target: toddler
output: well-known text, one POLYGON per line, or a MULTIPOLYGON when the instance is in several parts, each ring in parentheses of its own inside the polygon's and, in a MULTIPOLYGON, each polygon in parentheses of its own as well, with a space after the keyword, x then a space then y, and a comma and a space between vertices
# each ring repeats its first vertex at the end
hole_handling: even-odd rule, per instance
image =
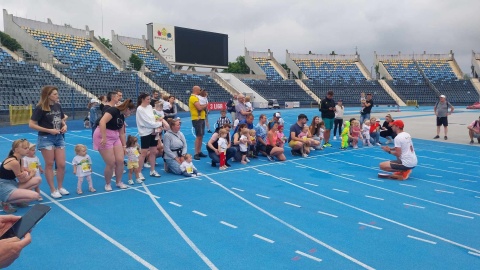
POLYGON ((226 165, 226 151, 228 147, 228 143, 227 139, 228 133, 226 129, 222 128, 221 128, 218 133, 219 133, 218 146, 218 148, 220 164, 219 170, 224 170, 228 168, 226 165))
POLYGON ((169 111, 171 108, 172 107, 169 101, 169 95, 164 95, 162 96, 163 102, 161 101, 159 101, 163 103, 163 110, 165 111, 169 111))
POLYGON ((325 124, 324 121, 320 121, 319 126, 320 128, 318 136, 320 141, 320 144, 318 148, 319 150, 323 150, 323 144, 325 128, 325 124))
POLYGON ((216 124, 218 128, 222 128, 225 124, 231 124, 231 123, 230 119, 226 116, 226 112, 227 113, 225 109, 222 109, 220 112, 220 116, 217 121, 216 124))
POLYGON ((348 144, 350 136, 350 123, 349 121, 345 121, 343 125, 344 125, 344 127, 341 133, 342 142, 341 143, 341 150, 345 150, 348 148, 348 144))
MULTIPOLYGON (((155 119, 157 122, 161 122, 164 119, 165 115, 163 109, 163 102, 161 101, 156 101, 155 103, 155 107, 153 110, 154 115, 155 119)), ((161 132, 163 131, 163 127, 161 126, 154 130, 153 135, 156 135, 155 140, 159 140, 161 136, 161 132)))
POLYGON ((256 132, 254 129, 250 129, 249 132, 249 136, 250 144, 249 149, 248 156, 252 158, 257 158, 256 145, 256 132))
POLYGON ((136 136, 128 135, 125 152, 128 162, 127 161, 128 177, 128 184, 133 185, 134 183, 132 178, 133 172, 135 172, 136 182, 140 184, 143 183, 141 176, 140 178, 140 173, 139 162, 138 164, 140 154, 139 151, 138 140, 136 136))
POLYGON ((303 157, 308 157, 308 155, 310 152, 310 138, 308 138, 309 131, 309 127, 308 125, 304 125, 302 129, 302 132, 299 133, 298 137, 302 139, 304 143, 303 148, 304 148, 303 157))
POLYGON ((246 96, 245 99, 245 106, 247 110, 248 111, 253 112, 253 107, 251 102, 249 101, 251 100, 250 96, 246 96))
POLYGON ((277 134, 278 139, 277 142, 277 146, 283 148, 285 143, 286 143, 287 139, 284 133, 284 126, 282 125, 278 125, 277 134))
POLYGON ((366 119, 362 128, 363 142, 364 147, 365 145, 372 146, 372 145, 370 141, 370 120, 368 119, 366 119))
POLYGON ((241 163, 243 164, 247 164, 248 161, 249 163, 249 159, 247 157, 248 148, 249 138, 249 130, 246 128, 245 128, 241 131, 241 135, 239 141, 239 147, 241 155, 241 163))
POLYGON ((350 137, 352 140, 352 145, 354 149, 357 149, 358 147, 358 142, 359 138, 362 139, 363 139, 362 132, 361 134, 360 122, 357 120, 353 120, 351 124, 352 126, 350 137))
POLYGON ((363 92, 361 92, 360 103, 361 101, 361 108, 360 113, 363 113, 363 109, 365 108, 366 99, 365 97, 365 93, 363 92))
POLYGON ((87 153, 87 147, 82 144, 77 144, 75 147, 75 151, 76 155, 73 159, 72 163, 73 165, 73 173, 77 176, 78 180, 77 185, 77 194, 82 194, 82 183, 85 176, 87 180, 90 192, 97 192, 93 187, 92 180, 91 176, 92 172, 91 166, 92 162, 90 157, 87 153))
MULTIPOLYGON (((203 88, 199 95, 197 95, 197 96, 199 100, 199 104, 203 106, 204 105, 208 105, 208 98, 207 100, 208 95, 207 91, 204 89, 203 88)), ((210 130, 210 128, 208 120, 208 106, 204 109, 205 111, 205 126, 207 129, 209 134, 213 132, 210 130)), ((202 111, 198 111, 198 115, 200 115, 202 111)))
POLYGON ((192 155, 190 154, 185 154, 184 156, 184 160, 180 166, 181 171, 184 176, 189 177, 195 176, 199 176, 202 174, 200 173, 199 173, 194 165, 193 166, 192 159, 192 155))
MULTIPOLYGON (((23 168, 32 173, 34 172, 36 177, 40 177, 40 174, 43 174, 43 170, 39 159, 35 154, 36 149, 36 145, 31 143, 29 143, 29 151, 27 155, 28 156, 23 157, 23 168)), ((39 195, 39 197, 38 201, 42 201, 43 199, 40 194, 40 190, 39 187, 36 187, 35 190, 39 195)))

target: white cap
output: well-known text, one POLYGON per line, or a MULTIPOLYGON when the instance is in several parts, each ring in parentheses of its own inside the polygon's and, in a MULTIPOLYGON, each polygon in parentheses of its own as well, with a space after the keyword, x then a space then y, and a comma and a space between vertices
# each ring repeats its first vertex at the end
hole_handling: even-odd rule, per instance
POLYGON ((90 101, 90 103, 99 103, 99 100, 98 100, 94 98, 93 97, 90 101))
POLYGON ((440 95, 440 98, 446 98, 446 96, 444 95, 440 95))

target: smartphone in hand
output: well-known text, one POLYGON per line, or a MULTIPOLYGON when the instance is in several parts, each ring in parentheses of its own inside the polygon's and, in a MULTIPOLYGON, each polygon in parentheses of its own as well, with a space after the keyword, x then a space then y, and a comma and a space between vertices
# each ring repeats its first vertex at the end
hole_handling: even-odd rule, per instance
POLYGON ((14 223, 12 227, 3 234, 0 239, 4 239, 14 237, 22 238, 42 219, 51 209, 51 207, 41 204, 37 204, 32 207, 29 211, 16 222, 14 223))

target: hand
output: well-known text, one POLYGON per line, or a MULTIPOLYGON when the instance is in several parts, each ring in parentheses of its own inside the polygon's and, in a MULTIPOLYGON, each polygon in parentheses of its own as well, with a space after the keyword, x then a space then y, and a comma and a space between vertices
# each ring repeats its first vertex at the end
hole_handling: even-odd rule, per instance
POLYGON ((49 133, 52 135, 56 135, 61 133, 61 131, 56 129, 49 129, 49 133))
POLYGON ((0 235, 3 235, 15 222, 21 218, 20 216, 8 215, 4 215, 0 216, 0 235))
POLYGON ((103 138, 103 136, 100 142, 100 145, 105 146, 106 144, 106 138, 103 138))
POLYGON ((61 133, 66 133, 67 131, 67 125, 64 125, 60 130, 61 133))
POLYGON ((387 152, 390 152, 390 147, 386 146, 382 146, 382 149, 387 152))
MULTIPOLYGON (((4 268, 7 267, 15 261, 19 256, 23 248, 31 243, 31 236, 28 232, 22 240, 16 237, 13 237, 5 239, 0 240, 0 268, 4 268)), ((13 217, 15 216, 10 216, 13 217)))
POLYGON ((215 149, 215 151, 216 155, 220 155, 220 151, 219 153, 218 149, 215 149))

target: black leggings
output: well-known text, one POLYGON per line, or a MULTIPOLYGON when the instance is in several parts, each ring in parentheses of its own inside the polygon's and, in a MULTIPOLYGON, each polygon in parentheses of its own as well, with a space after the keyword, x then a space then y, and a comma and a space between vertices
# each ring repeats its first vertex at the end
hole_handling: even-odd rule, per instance
POLYGON ((333 136, 335 136, 337 132, 337 126, 338 128, 338 135, 341 136, 343 121, 343 119, 339 119, 335 118, 334 121, 334 127, 333 136))

